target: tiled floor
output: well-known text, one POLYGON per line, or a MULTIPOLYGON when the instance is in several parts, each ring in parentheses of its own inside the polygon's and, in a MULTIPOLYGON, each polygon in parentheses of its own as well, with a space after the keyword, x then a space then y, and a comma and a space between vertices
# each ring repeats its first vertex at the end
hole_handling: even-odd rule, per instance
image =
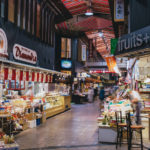
MULTIPOLYGON (((73 105, 71 110, 48 119, 45 124, 43 124, 40 126, 36 128, 27 130, 17 135, 16 140, 19 145, 20 145, 20 149, 33 149, 37 150, 42 149, 57 150, 115 150, 115 145, 111 145, 101 144, 98 143, 98 139, 97 124, 96 119, 98 115, 98 107, 97 103, 91 103, 89 104, 73 105)), ((120 147, 120 150, 127 150, 126 144, 125 146, 120 147)))

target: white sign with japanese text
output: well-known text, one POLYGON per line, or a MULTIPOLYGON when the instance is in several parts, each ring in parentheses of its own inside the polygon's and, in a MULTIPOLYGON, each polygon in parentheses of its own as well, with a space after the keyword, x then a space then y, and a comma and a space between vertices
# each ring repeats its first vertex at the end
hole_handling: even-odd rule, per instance
POLYGON ((81 60, 84 61, 86 61, 86 45, 82 45, 82 56, 81 60))
POLYGON ((124 0, 115 0, 114 3, 114 11, 115 9, 114 14, 114 21, 118 22, 123 21, 124 21, 124 0))

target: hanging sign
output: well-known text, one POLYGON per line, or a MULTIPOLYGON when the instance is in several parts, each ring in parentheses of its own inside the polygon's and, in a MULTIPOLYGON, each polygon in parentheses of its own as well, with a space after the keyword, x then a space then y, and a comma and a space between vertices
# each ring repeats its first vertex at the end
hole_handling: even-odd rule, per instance
POLYGON ((43 79, 44 75, 42 72, 41 77, 41 81, 43 84, 43 79))
POLYGON ((26 71, 23 71, 23 81, 26 81, 26 71))
POLYGON ((52 84, 53 80, 53 75, 51 75, 51 76, 50 80, 51 79, 50 81, 52 84))
POLYGON ((46 74, 45 82, 47 83, 48 81, 48 74, 46 74))
POLYGON ((29 71, 26 71, 26 81, 29 81, 29 71))
POLYGON ((18 44, 15 44, 13 48, 13 54, 15 59, 18 60, 26 62, 33 64, 36 64, 37 62, 37 53, 36 52, 32 50, 22 46, 18 44))
POLYGON ((51 75, 49 75, 48 82, 51 83, 51 75))
POLYGON ((20 76, 20 70, 18 69, 16 69, 16 80, 19 80, 20 76))
POLYGON ((121 37, 119 37, 116 51, 115 50, 115 55, 128 55, 132 54, 129 52, 132 52, 134 54, 133 52, 137 52, 135 54, 142 52, 147 53, 149 53, 150 41, 150 26, 146 26, 148 27, 145 27, 129 34, 124 35, 121 37))
POLYGON ((20 81, 24 80, 23 79, 23 72, 24 71, 20 70, 20 81))
POLYGON ((116 38, 112 39, 111 40, 111 54, 114 55, 115 53, 116 47, 117 49, 118 39, 116 38))
POLYGON ((4 68, 4 80, 8 80, 8 68, 4 68))
POLYGON ((86 61, 86 45, 82 45, 82 56, 81 60, 84 61, 86 61))
POLYGON ((4 80, 4 68, 2 64, 0 67, 0 80, 4 80))
POLYGON ((32 81, 32 73, 33 72, 29 71, 29 81, 32 81))
POLYGON ((110 72, 115 72, 119 74, 120 76, 120 72, 117 65, 116 60, 114 56, 108 56, 110 57, 105 57, 105 59, 107 63, 108 68, 110 72))
POLYGON ((119 22, 124 21, 124 10, 125 12, 124 7, 124 0, 114 0, 114 11, 115 9, 114 14, 114 20, 115 22, 119 22))
POLYGON ((8 73, 8 80, 12 80, 12 68, 9 68, 8 73))
POLYGON ((41 82, 42 75, 43 74, 39 73, 39 82, 41 82))
POLYGON ((45 73, 43 73, 43 82, 45 82, 45 73))
POLYGON ((0 56, 3 57, 8 57, 7 47, 8 47, 6 34, 5 34, 4 30, 0 28, 0 56))
POLYGON ((34 80, 36 83, 37 81, 37 73, 36 71, 34 77, 35 75, 34 80))
POLYGON ((35 79, 35 72, 32 72, 32 80, 34 83, 35 79))

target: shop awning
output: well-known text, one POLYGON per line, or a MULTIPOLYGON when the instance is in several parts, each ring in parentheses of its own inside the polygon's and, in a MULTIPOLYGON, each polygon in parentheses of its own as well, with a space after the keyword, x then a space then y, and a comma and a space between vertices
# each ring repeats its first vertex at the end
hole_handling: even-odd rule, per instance
POLYGON ((14 67, 14 66, 19 68, 23 68, 27 70, 29 69, 33 69, 32 70, 41 72, 42 71, 48 73, 60 75, 62 75, 66 77, 66 76, 70 76, 69 75, 61 72, 56 71, 43 68, 29 65, 16 62, 10 61, 8 60, 0 59, 0 62, 3 64, 7 64, 14 67))

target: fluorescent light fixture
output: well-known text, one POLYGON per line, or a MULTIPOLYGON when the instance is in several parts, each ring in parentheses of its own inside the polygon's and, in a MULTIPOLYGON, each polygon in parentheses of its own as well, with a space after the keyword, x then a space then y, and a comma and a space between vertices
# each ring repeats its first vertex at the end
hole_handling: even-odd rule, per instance
POLYGON ((88 16, 92 16, 94 14, 91 12, 86 12, 85 15, 88 16))
POLYGON ((102 37, 103 37, 103 33, 101 32, 99 32, 99 36, 102 37))
POLYGON ((150 83, 150 78, 148 78, 144 80, 144 83, 150 83))
POLYGON ((91 9, 87 9, 86 13, 84 14, 87 16, 92 16, 93 15, 93 11, 92 13, 91 9))

